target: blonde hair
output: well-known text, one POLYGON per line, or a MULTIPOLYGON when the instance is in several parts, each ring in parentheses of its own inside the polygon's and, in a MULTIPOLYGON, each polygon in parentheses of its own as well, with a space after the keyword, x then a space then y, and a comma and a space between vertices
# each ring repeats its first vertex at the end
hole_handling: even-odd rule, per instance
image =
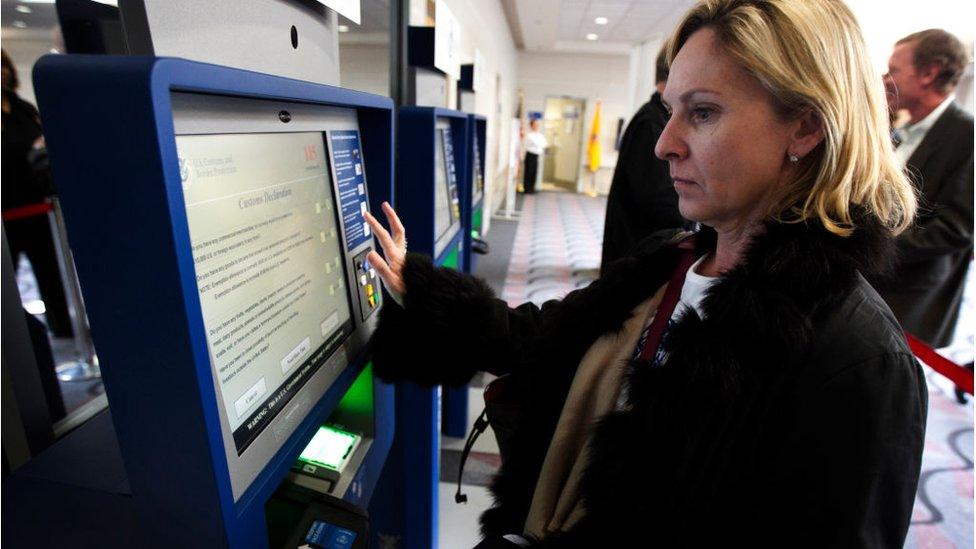
POLYGON ((668 60, 669 64, 690 36, 704 27, 714 31, 725 52, 762 83, 774 98, 777 110, 785 117, 796 116, 812 109, 823 124, 824 141, 800 163, 800 175, 784 191, 768 212, 769 217, 784 222, 801 222, 817 217, 827 230, 848 237, 855 227, 852 210, 856 205, 875 217, 895 235, 911 224, 917 208, 915 190, 898 165, 889 136, 889 122, 882 80, 870 64, 860 30, 852 13, 841 0, 703 0, 686 14, 669 41, 668 60))

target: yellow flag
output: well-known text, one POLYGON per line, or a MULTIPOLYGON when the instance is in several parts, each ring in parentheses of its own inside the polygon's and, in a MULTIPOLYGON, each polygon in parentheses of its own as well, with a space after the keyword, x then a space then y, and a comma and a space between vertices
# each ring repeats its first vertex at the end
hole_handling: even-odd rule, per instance
POLYGON ((600 127, 600 115, 601 101, 596 101, 595 110, 591 127, 591 131, 589 136, 588 149, 588 167, 590 171, 595 173, 599 169, 601 162, 600 127))

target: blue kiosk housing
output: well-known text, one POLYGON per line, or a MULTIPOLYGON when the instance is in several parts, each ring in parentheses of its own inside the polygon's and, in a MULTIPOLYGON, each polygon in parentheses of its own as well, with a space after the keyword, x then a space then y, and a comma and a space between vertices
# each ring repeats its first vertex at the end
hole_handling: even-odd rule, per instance
MULTIPOLYGON (((364 256, 374 245, 360 212, 393 198, 393 103, 386 97, 168 57, 46 56, 35 67, 34 80, 48 143, 110 407, 4 481, 4 540, 18 546, 269 547, 289 540, 302 512, 280 495, 288 479, 325 463, 305 456, 326 421, 337 425, 358 442, 346 446, 328 480, 319 483, 325 501, 365 509, 393 444, 395 389, 372 378, 367 347, 381 307, 377 282, 364 256)), ((368 543, 363 535, 350 548, 368 543)))
POLYGON ((462 202, 466 205, 464 228, 465 249, 464 260, 464 271, 473 274, 476 268, 478 254, 473 252, 472 241, 481 238, 483 234, 485 179, 485 160, 486 128, 487 120, 483 115, 470 114, 468 127, 470 148, 469 159, 469 167, 466 171, 466 176, 468 183, 464 185, 465 195, 462 202))
MULTIPOLYGON (((407 106, 399 109, 398 141, 397 209, 409 237, 411 251, 430 255, 436 265, 457 269, 463 269, 463 190, 467 151, 467 114, 441 108, 407 106)), ((408 548, 428 548, 437 546, 439 455, 443 400, 443 426, 445 434, 463 437, 467 426, 467 388, 424 388, 411 383, 397 384, 396 410, 398 414, 395 459, 401 460, 403 485, 400 493, 405 507, 404 537, 408 548)))

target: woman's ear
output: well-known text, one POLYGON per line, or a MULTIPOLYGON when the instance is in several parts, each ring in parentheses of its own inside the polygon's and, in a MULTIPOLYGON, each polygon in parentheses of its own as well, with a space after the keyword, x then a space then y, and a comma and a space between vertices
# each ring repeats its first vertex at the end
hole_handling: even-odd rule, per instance
POLYGON ((807 109, 801 114, 797 120, 797 125, 792 137, 791 144, 789 149, 790 153, 802 158, 811 152, 823 141, 824 137, 823 119, 815 109, 807 109))

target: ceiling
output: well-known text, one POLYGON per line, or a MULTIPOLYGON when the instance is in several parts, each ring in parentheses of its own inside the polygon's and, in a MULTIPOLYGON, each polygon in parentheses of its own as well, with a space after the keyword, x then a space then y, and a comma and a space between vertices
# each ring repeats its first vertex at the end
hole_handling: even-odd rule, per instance
POLYGON ((2 30, 4 38, 14 38, 30 36, 45 37, 50 37, 51 31, 57 24, 57 18, 53 1, 49 3, 33 2, 22 2, 15 0, 0 0, 0 22, 2 22, 2 30), (22 5, 29 9, 31 13, 22 13, 17 11, 17 7, 22 5))
MULTIPOLYGON (((0 21, 4 38, 50 38, 52 29, 58 24, 54 0, 0 0, 0 21), (25 6, 31 13, 18 12, 19 6, 25 6)), ((357 39, 367 41, 380 39, 389 33, 390 0, 361 0, 361 24, 357 25, 344 17, 339 16, 339 23, 349 29, 342 34, 357 35, 357 39)), ((93 0, 104 4, 117 5, 116 0, 93 0)))
MULTIPOLYGON (((627 54, 633 45, 666 36, 695 0, 501 0, 518 47, 527 51, 543 51, 615 54, 627 54), (596 17, 605 17, 608 24, 600 25, 595 22, 596 17), (587 34, 596 34, 596 40, 587 40, 587 34)), ((48 37, 57 22, 53 1, 47 2, 12 0, 0 0, 0 18, 5 38, 48 37), (32 13, 17 12, 17 6, 27 6, 32 13), (16 28, 15 22, 22 23, 26 28, 16 28)), ((388 41, 390 4, 391 0, 362 0, 362 25, 357 25, 341 17, 339 23, 349 29, 340 35, 341 43, 364 43, 388 41)), ((113 0, 95 0, 113 4, 113 0)))
POLYGON ((628 53, 633 45, 667 36, 687 9, 693 5, 695 0, 501 0, 518 46, 528 51, 587 52, 613 54, 628 53), (596 24, 596 17, 607 18, 606 24, 596 24), (597 35, 595 40, 587 39, 590 34, 597 35))

